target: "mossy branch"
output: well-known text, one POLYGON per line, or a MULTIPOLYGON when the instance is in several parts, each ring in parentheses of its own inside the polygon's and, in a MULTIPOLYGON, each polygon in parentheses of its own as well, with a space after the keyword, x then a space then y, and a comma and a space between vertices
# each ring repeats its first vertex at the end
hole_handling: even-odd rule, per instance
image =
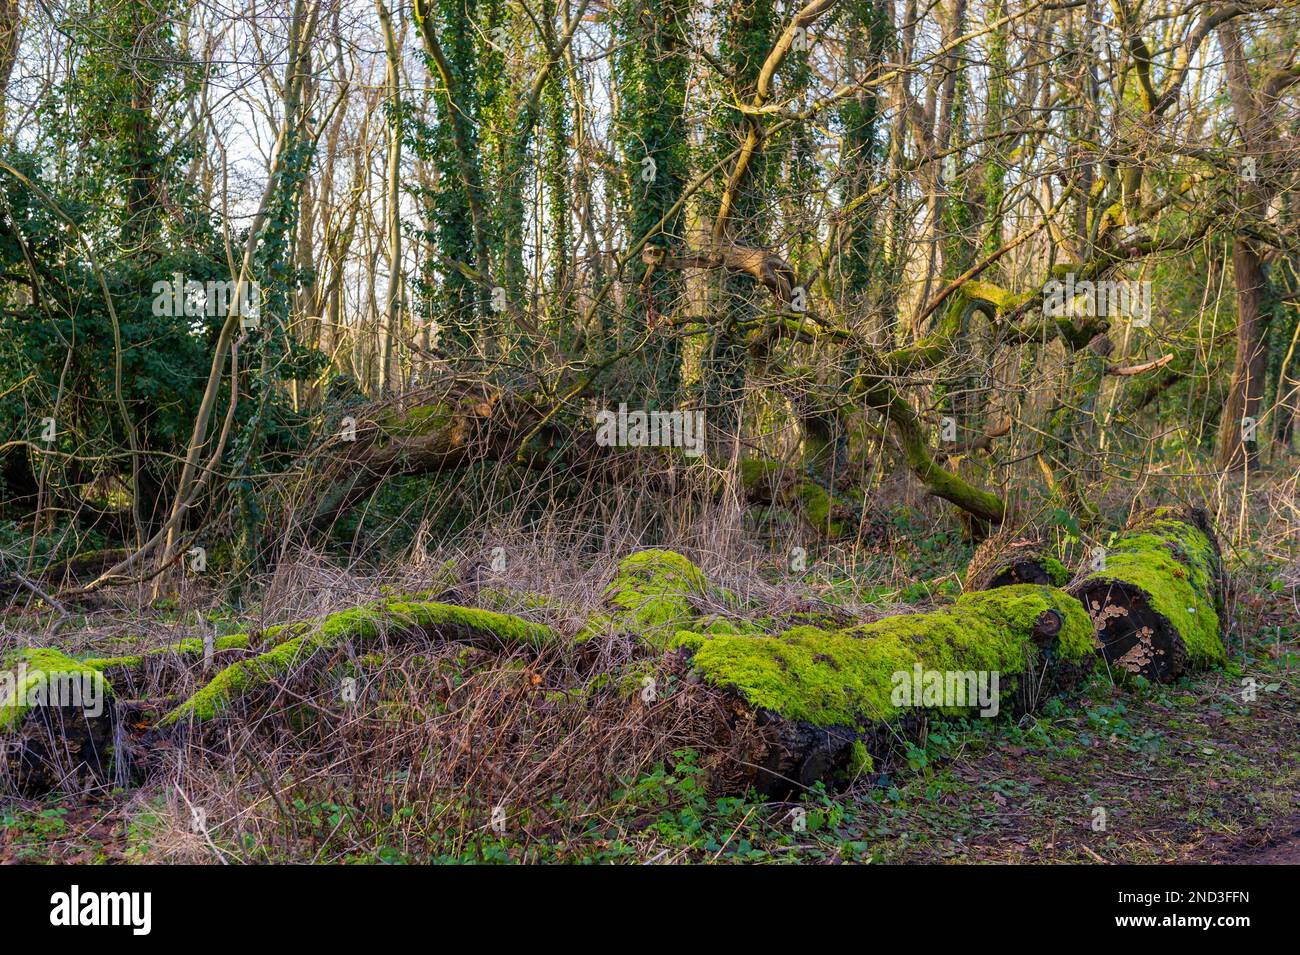
POLYGON ((252 658, 232 664, 216 674, 209 683, 161 719, 160 726, 205 722, 228 712, 240 699, 289 677, 318 655, 350 646, 355 650, 375 645, 388 637, 407 637, 419 633, 499 649, 525 648, 536 651, 562 642, 558 634, 548 627, 505 614, 435 602, 387 599, 329 615, 321 620, 296 624, 280 632, 294 635, 252 658))

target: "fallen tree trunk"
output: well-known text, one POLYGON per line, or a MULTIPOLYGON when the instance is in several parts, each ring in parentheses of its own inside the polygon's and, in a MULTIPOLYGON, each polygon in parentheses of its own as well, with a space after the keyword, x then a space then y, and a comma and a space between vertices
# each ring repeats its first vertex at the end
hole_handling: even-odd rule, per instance
POLYGON ((1218 541, 1206 513, 1202 509, 1160 507, 1136 517, 1103 556, 1099 568, 1068 588, 1083 602, 1094 623, 1104 658, 1111 665, 1159 682, 1171 682, 1187 671, 1224 663, 1226 655, 1220 628, 1226 585, 1218 541))
POLYGON ((770 746, 756 760, 752 783, 765 793, 776 795, 890 755, 900 739, 910 735, 926 712, 943 715, 996 714, 1004 704, 1029 712, 1046 696, 1073 690, 1093 668, 1095 645, 1091 623, 1081 604, 1065 592, 1046 587, 1022 585, 961 597, 952 607, 927 613, 898 616, 838 631, 802 626, 778 634, 679 632, 670 644, 688 656, 694 676, 734 696, 736 719, 753 721, 766 728, 770 746))
POLYGON ((531 421, 529 409, 522 403, 481 389, 449 387, 443 395, 426 395, 401 407, 371 409, 315 453, 319 467, 308 471, 310 485, 324 489, 316 499, 306 526, 318 532, 330 526, 340 515, 366 499, 385 479, 401 474, 434 473, 514 453, 519 437, 526 432, 531 421))
MULTIPOLYGON (((295 476, 290 491, 305 491, 310 504, 306 528, 315 533, 326 529, 344 513, 370 496, 386 479, 402 475, 430 475, 487 462, 512 462, 536 470, 561 469, 569 479, 587 479, 620 488, 634 482, 665 494, 682 493, 682 474, 689 460, 679 449, 611 448, 598 445, 595 429, 573 429, 553 420, 544 423, 534 404, 522 395, 462 389, 453 396, 429 393, 403 405, 358 411, 352 428, 318 448, 305 477, 295 476)), ((707 488, 707 482, 698 481, 696 494, 707 488)))
MULTIPOLYGON (((66 588, 84 578, 96 576, 112 565, 126 558, 130 552, 124 548, 111 548, 102 550, 85 552, 64 559, 34 574, 36 582, 55 591, 66 588)), ((6 595, 20 588, 20 584, 12 574, 0 573, 0 595, 6 595)))
MULTIPOLYGON (((591 617, 572 641, 547 626, 505 614, 425 600, 384 599, 314 620, 219 638, 212 658, 235 659, 155 723, 151 736, 272 705, 291 684, 318 684, 343 655, 421 636, 460 641, 493 650, 565 648, 627 636, 634 651, 631 666, 643 666, 649 655, 667 655, 691 677, 720 695, 705 737, 746 741, 740 776, 727 782, 776 795, 888 757, 932 715, 961 716, 1033 711, 1044 698, 1076 689, 1095 664, 1098 652, 1117 664, 1164 679, 1183 660, 1199 666, 1224 659, 1217 629, 1224 584, 1217 544, 1203 514, 1162 509, 1137 519, 1108 554, 1106 568, 1082 579, 1072 593, 1045 585, 1015 584, 964 595, 949 607, 846 627, 827 614, 795 628, 774 618, 743 619, 736 596, 712 584, 688 558, 668 550, 645 550, 623 559, 605 593, 606 610, 591 617)), ((51 747, 72 750, 102 778, 113 716, 90 724, 82 736, 53 723, 55 707, 14 692, 0 695, 0 730, 19 735, 18 757, 30 765, 58 765, 51 747)), ((112 701, 116 686, 146 686, 148 667, 202 660, 203 641, 191 640, 131 657, 108 657, 79 662, 51 650, 31 651, 30 664, 45 674, 77 676, 112 701)), ((69 777, 26 770, 26 782, 50 787, 69 777)))
MULTIPOLYGON (((521 444, 540 420, 535 408, 521 398, 471 392, 456 398, 426 398, 399 408, 389 407, 354 422, 347 441, 336 437, 317 451, 316 469, 305 484, 315 489, 307 529, 322 531, 346 511, 364 501, 386 479, 400 475, 433 474, 481 462, 509 460, 517 456, 521 444)), ((683 480, 690 461, 677 450, 601 447, 596 441, 595 430, 571 430, 553 421, 532 439, 522 463, 538 470, 562 466, 567 477, 621 487, 634 482, 668 495, 689 493, 717 497, 720 483, 709 479, 683 480)), ((836 540, 854 533, 860 507, 801 471, 775 461, 754 459, 741 461, 739 477, 746 500, 753 504, 786 506, 803 518, 815 534, 836 540)))
MULTIPOLYGON (((108 781, 112 770, 125 779, 126 747, 116 740, 118 687, 138 689, 148 684, 150 668, 200 663, 206 654, 202 639, 191 639, 136 655, 76 660, 54 649, 27 650, 15 655, 0 674, 0 767, 24 794, 37 794, 57 788, 82 789, 108 781)), ((496 650, 523 648, 536 652, 560 642, 560 636, 546 626, 509 615, 429 601, 385 599, 309 621, 220 638, 213 643, 213 658, 244 657, 219 669, 207 683, 160 718, 146 739, 174 728, 197 726, 260 704, 293 681, 319 671, 315 666, 338 651, 361 651, 419 634, 496 650)))

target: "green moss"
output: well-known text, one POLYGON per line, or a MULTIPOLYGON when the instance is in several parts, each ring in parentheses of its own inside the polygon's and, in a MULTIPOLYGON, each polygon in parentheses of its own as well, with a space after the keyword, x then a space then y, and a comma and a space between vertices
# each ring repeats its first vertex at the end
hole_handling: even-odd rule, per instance
POLYGON ((837 502, 835 496, 812 479, 804 478, 796 485, 795 495, 800 504, 803 517, 812 529, 821 535, 834 539, 841 538, 852 532, 853 527, 852 522, 832 517, 837 502))
POLYGON ((782 472, 788 472, 790 467, 776 460, 756 458, 749 458, 739 461, 739 474, 743 487, 750 492, 762 492, 771 493, 782 472))
POLYGON ((899 714, 891 699, 894 674, 920 665, 927 670, 960 671, 998 671, 1003 697, 1014 691, 1016 680, 1042 657, 1032 633, 1043 612, 1055 609, 1061 616, 1064 626, 1048 652, 1060 660, 1075 663, 1092 660, 1093 627, 1084 607, 1066 593, 1045 586, 1018 585, 964 596, 951 609, 893 617, 845 630, 829 631, 810 626, 798 627, 774 637, 678 632, 671 644, 693 653, 693 667, 709 683, 738 691, 752 705, 819 726, 858 726, 887 721, 899 714))
POLYGON ((409 437, 431 435, 447 427, 454 420, 454 408, 445 402, 437 402, 432 404, 412 407, 400 412, 388 415, 381 422, 381 427, 385 434, 394 437, 409 437))
MULTIPOLYGON (((202 638, 188 638, 177 643, 147 650, 140 654, 109 657, 98 657, 86 659, 84 665, 100 672, 118 668, 133 669, 141 667, 148 661, 172 656, 190 659, 201 659, 204 654, 204 642, 202 638)), ((250 649, 252 642, 248 634, 234 634, 214 639, 213 646, 215 651, 235 649, 250 649)))
POLYGON ((143 654, 122 656, 91 658, 83 661, 87 667, 101 673, 108 670, 120 668, 129 669, 135 669, 144 665, 147 655, 143 654))
POLYGON ((864 742, 860 740, 855 740, 851 747, 848 769, 852 775, 861 775, 871 773, 874 769, 874 760, 868 751, 864 742))
POLYGON ((537 650, 561 642, 561 637, 548 627, 513 616, 493 611, 434 602, 406 602, 393 600, 385 605, 388 625, 400 628, 416 627, 430 629, 448 628, 461 631, 460 636, 494 641, 502 648, 525 646, 537 650))
POLYGON ((1033 291, 1016 295, 992 283, 982 281, 972 280, 963 284, 962 289, 969 299, 986 301, 994 305, 999 312, 1008 312, 1035 296, 1033 291))
POLYGON ((766 459, 746 459, 739 462, 739 472, 742 484, 751 500, 775 501, 783 497, 788 504, 791 496, 802 517, 816 533, 834 538, 842 537, 852 530, 851 522, 831 518, 837 501, 835 495, 800 470, 778 461, 766 459), (782 478, 788 476, 793 485, 782 491, 782 478))
POLYGON ((549 628, 500 613, 433 602, 388 599, 334 613, 317 622, 309 622, 292 626, 298 635, 253 658, 232 664, 215 675, 209 683, 165 716, 159 725, 170 725, 189 720, 200 722, 216 717, 247 692, 282 678, 319 652, 337 649, 351 641, 358 649, 379 638, 384 632, 399 632, 419 629, 449 631, 452 638, 487 641, 502 647, 524 646, 537 650, 560 641, 559 636, 549 628))
POLYGON ((642 638, 654 643, 661 643, 668 635, 693 623, 697 616, 692 599, 707 597, 710 588, 702 572, 686 557, 669 550, 651 549, 632 554, 622 560, 613 580, 606 589, 606 598, 616 612, 608 618, 608 623, 626 629, 635 629, 642 638))
POLYGON ((891 641, 861 639, 842 633, 812 635, 801 627, 777 637, 749 636, 704 637, 694 645, 693 666, 709 683, 736 690, 752 705, 775 712, 789 719, 806 721, 821 726, 852 726, 864 721, 883 721, 894 714, 890 699, 890 673, 910 667, 915 656, 891 641))
POLYGON ((705 632, 712 634, 762 634, 766 632, 762 627, 747 620, 739 619, 718 618, 711 621, 707 626, 703 628, 705 632))
POLYGON ((1064 587, 1074 575, 1055 557, 1047 556, 1042 559, 1042 567, 1056 587, 1064 587))
POLYGON ((161 720, 159 725, 169 725, 185 719, 202 721, 216 717, 250 689, 276 680, 288 673, 297 662, 306 656, 304 642, 307 638, 299 637, 281 644, 275 648, 252 659, 234 664, 222 670, 205 686, 161 720))
POLYGON ((993 631, 1009 630, 1018 635, 1031 633, 1043 612, 1056 611, 1062 618, 1062 630, 1053 640, 1051 651, 1056 659, 1077 664, 1094 656, 1096 646, 1092 621, 1082 604, 1068 594, 1055 588, 1038 585, 1014 585, 992 591, 972 593, 961 597, 955 605, 957 609, 979 614, 993 631))
POLYGON ((0 731, 16 731, 30 707, 32 695, 48 685, 51 678, 79 677, 82 682, 83 699, 88 697, 86 681, 90 683, 90 693, 96 694, 98 699, 106 700, 112 697, 112 688, 99 672, 57 650, 49 648, 23 649, 6 658, 7 677, 0 680, 0 731))
POLYGON ((796 496, 802 506, 803 516, 813 528, 825 529, 829 520, 832 504, 832 500, 830 494, 818 484, 808 479, 800 482, 796 490, 796 496))
POLYGON ((708 635, 686 630, 678 630, 669 641, 669 646, 673 649, 683 649, 692 654, 711 639, 708 635))

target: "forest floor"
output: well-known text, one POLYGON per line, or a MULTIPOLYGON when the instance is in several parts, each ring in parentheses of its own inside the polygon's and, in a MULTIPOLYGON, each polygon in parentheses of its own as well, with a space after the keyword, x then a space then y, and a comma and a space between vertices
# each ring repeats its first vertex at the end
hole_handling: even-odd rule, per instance
MULTIPOLYGON (((899 761, 780 804, 748 796, 719 796, 707 786, 709 754, 687 739, 596 796, 570 797, 558 785, 541 792, 508 833, 483 824, 483 805, 448 783, 434 795, 376 787, 373 793, 352 792, 366 771, 348 770, 318 786, 311 762, 280 761, 283 747, 271 731, 261 764, 245 770, 195 751, 133 787, 81 798, 0 799, 0 863, 157 862, 422 862, 1131 863, 1300 863, 1300 582, 1288 546, 1236 553, 1229 666, 1162 685, 1097 672, 1076 699, 1050 701, 1033 716, 931 722, 921 741, 908 743, 899 761), (197 832, 188 819, 191 797, 210 801, 209 824, 197 832)), ((853 584, 856 595, 896 613, 899 604, 950 589, 968 554, 942 534, 927 536, 904 527, 889 549, 895 559, 906 540, 910 551, 893 582, 914 582, 900 590, 853 584)), ((550 677, 514 660, 498 671, 533 692, 547 689, 550 677)), ((513 732, 514 712, 496 711, 489 726, 513 732)), ((833 577, 816 590, 831 596, 847 582, 833 577)), ((546 771, 557 776, 582 772, 576 762, 546 771)), ((500 700, 500 685, 481 698, 500 700)), ((545 721, 519 724, 540 730, 545 721)))
MULTIPOLYGON (((1130 863, 1191 862, 1296 863, 1300 858, 1300 646, 1295 640, 1262 646, 1239 674, 1211 673, 1168 687, 1149 685, 1118 688, 1095 680, 1082 708, 1053 704, 1043 713, 1027 719, 932 724, 925 745, 911 750, 907 766, 860 781, 841 793, 816 792, 790 805, 710 797, 691 784, 696 776, 690 759, 639 781, 639 796, 609 818, 602 831, 548 846, 504 844, 487 858, 649 861, 1130 863), (1259 693, 1253 703, 1242 700, 1242 678, 1254 677, 1259 693), (795 808, 804 808, 804 832, 790 823, 795 808)), ((11 803, 0 809, 0 863, 163 861, 167 855, 152 844, 151 795, 136 790, 88 801, 60 799, 11 803)), ((465 853, 466 862, 479 858, 481 847, 465 853)))

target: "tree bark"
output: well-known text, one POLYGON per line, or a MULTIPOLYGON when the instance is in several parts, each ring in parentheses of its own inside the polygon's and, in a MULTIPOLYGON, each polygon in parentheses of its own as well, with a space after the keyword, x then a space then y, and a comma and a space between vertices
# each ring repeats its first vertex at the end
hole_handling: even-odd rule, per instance
POLYGON ((0 0, 0 143, 5 142, 5 127, 7 116, 7 90, 16 59, 21 33, 21 13, 18 0, 0 0))
POLYGON ((388 277, 379 359, 378 392, 382 397, 390 390, 395 336, 400 335, 401 307, 401 225, 400 210, 401 132, 400 49, 387 8, 382 0, 376 0, 376 9, 383 31, 386 54, 386 82, 389 99, 388 148, 386 172, 386 230, 388 277))
MULTIPOLYGON (((1233 269, 1238 314, 1236 354, 1231 382, 1221 418, 1216 463, 1222 470, 1239 470, 1254 462, 1257 456, 1256 425, 1266 385, 1267 361, 1265 346, 1271 315, 1262 305, 1268 280, 1260 247, 1239 229, 1234 238, 1233 269)), ((1277 94, 1296 80, 1289 70, 1274 74, 1258 91, 1252 83, 1240 34, 1235 20, 1218 26, 1229 95, 1246 152, 1245 161, 1253 166, 1240 185, 1241 216, 1247 229, 1264 219, 1272 196, 1267 171, 1261 166, 1269 160, 1277 136, 1272 112, 1277 94)))
POLYGON ((1254 425, 1258 418, 1267 376, 1267 358, 1265 340, 1270 317, 1262 307, 1267 279, 1261 257, 1253 242, 1241 234, 1234 238, 1233 270, 1238 316, 1234 368, 1220 423, 1217 465, 1223 470, 1239 470, 1255 461, 1257 454, 1254 425))

